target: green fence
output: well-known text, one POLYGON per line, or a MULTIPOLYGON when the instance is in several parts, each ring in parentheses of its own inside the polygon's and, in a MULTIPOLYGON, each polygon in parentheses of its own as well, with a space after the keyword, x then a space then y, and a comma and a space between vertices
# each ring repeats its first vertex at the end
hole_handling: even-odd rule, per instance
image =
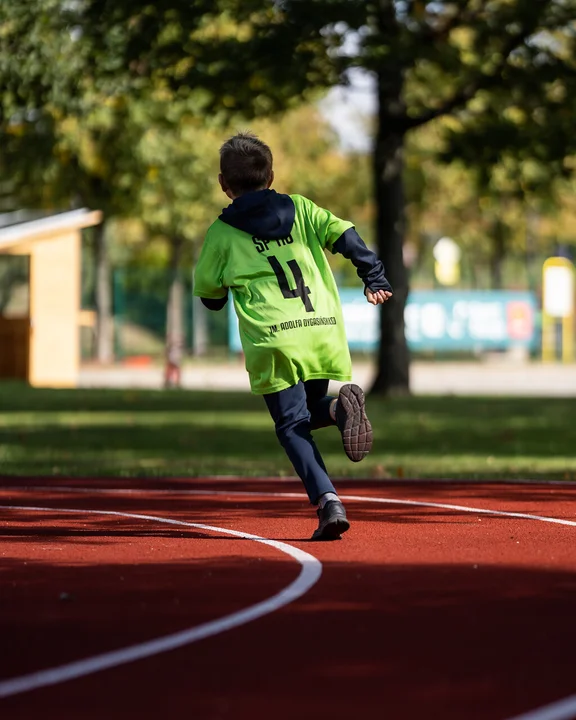
MULTIPOLYGON (((168 270, 161 268, 124 267, 113 271, 112 276, 115 357, 119 360, 137 356, 145 356, 155 359, 164 359, 170 277, 168 270)), ((181 274, 184 290, 182 310, 184 333, 184 355, 192 355, 194 351, 194 323, 201 320, 194 316, 203 311, 192 297, 192 271, 186 267, 181 274)), ((205 312, 207 342, 211 350, 227 351, 228 325, 227 312, 205 312)), ((83 337, 82 352, 84 360, 93 357, 95 351, 92 333, 85 332, 83 337)), ((83 292, 83 308, 93 309, 95 305, 93 289, 86 283, 83 292)))

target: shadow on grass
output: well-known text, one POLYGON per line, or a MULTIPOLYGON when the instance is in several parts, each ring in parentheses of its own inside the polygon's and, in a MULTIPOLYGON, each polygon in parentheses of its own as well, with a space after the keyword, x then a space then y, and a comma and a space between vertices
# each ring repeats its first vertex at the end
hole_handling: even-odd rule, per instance
POLYGON ((0 381, 0 413, 11 412, 45 411, 54 412, 116 411, 129 413, 146 412, 166 413, 208 409, 212 412, 225 412, 231 409, 252 410, 261 410, 264 406, 262 399, 245 392, 210 392, 179 390, 164 391, 133 389, 45 389, 31 388, 25 384, 0 381))
MULTIPOLYGON (((218 473, 251 474, 291 469, 278 443, 262 398, 243 393, 180 391, 102 390, 39 390, 16 384, 0 384, 0 472, 5 474, 94 475, 160 475, 218 473), (70 413, 67 424, 60 424, 50 413, 70 413), (153 422, 148 418, 137 419, 139 413, 153 414, 153 422), (182 412, 191 412, 190 421, 183 422, 182 412), (98 417, 99 412, 112 413, 112 417, 98 417), (78 423, 72 418, 78 412, 78 423)), ((534 465, 529 476, 550 475, 552 463, 557 476, 562 474, 562 458, 574 460, 576 409, 574 399, 417 397, 385 400, 371 397, 367 403, 375 434, 374 449, 364 468, 386 463, 391 455, 401 465, 403 457, 419 476, 431 475, 425 460, 436 457, 439 463, 433 474, 450 475, 451 459, 463 455, 483 459, 528 458, 534 465), (550 461, 540 471, 538 461, 550 461)), ((315 433, 322 453, 344 459, 339 434, 332 427, 315 433)), ((477 474, 495 477, 502 471, 481 466, 477 474)), ((516 474, 526 475, 525 465, 516 474)))
MULTIPOLYGON (((220 427, 206 427, 191 421, 188 425, 167 418, 165 424, 152 426, 109 423, 90 426, 56 426, 42 425, 40 418, 37 425, 13 425, 10 429, 0 428, 0 445, 18 445, 24 451, 18 461, 25 463, 33 460, 35 452, 48 453, 55 457, 62 451, 62 461, 66 461, 66 454, 81 463, 84 454, 88 454, 87 462, 94 462, 93 452, 101 453, 101 459, 105 461, 107 452, 130 451, 137 455, 160 454, 168 458, 179 458, 183 460, 193 457, 227 455, 238 458, 284 457, 275 435, 272 421, 268 429, 245 427, 230 427, 226 422, 220 427)), ((536 456, 552 458, 562 455, 573 456, 575 438, 571 427, 549 428, 545 434, 540 428, 528 425, 512 437, 502 436, 490 427, 470 423, 465 427, 459 426, 463 419, 454 417, 451 423, 418 432, 417 437, 410 433, 404 422, 402 427, 383 427, 374 422, 374 453, 417 456, 421 455, 432 456, 479 454, 483 456, 536 456)), ((342 452, 341 438, 335 428, 326 428, 313 433, 325 453, 337 454, 342 452)))

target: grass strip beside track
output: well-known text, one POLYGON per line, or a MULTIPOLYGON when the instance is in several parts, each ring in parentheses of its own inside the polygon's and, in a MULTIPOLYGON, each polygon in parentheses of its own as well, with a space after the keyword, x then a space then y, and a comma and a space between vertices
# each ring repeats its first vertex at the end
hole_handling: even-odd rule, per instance
MULTIPOLYGON (((14 382, 0 384, 0 468, 3 475, 94 476, 199 476, 229 474, 245 476, 294 474, 278 443, 262 399, 248 394, 187 391, 97 390, 37 390, 14 382)), ((573 428, 576 420, 576 404, 573 399, 426 397, 386 399, 368 398, 368 410, 376 433, 373 453, 361 464, 351 464, 344 455, 338 433, 330 427, 314 434, 333 477, 428 477, 502 479, 522 478, 576 480, 573 428)))

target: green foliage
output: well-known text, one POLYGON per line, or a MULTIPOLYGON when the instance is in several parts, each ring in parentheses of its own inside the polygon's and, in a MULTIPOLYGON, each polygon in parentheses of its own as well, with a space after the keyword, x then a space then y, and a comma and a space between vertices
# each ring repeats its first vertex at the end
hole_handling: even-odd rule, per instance
MULTIPOLYGON (((305 105, 275 118, 255 121, 249 126, 270 145, 274 155, 275 180, 274 186, 279 192, 304 194, 322 207, 326 207, 339 217, 351 220, 367 243, 372 246, 374 237, 372 223, 373 215, 372 182, 368 156, 346 153, 339 148, 337 138, 317 109, 311 105, 305 105)), ((354 266, 341 256, 328 254, 328 258, 341 283, 355 285, 359 283, 354 266)))
MULTIPOLYGON (((181 188, 168 191, 166 172, 154 153, 177 153, 178 134, 183 138, 180 147, 198 148, 187 177, 206 175, 198 164, 206 138, 199 139, 207 114, 211 116, 210 124, 221 123, 242 108, 245 112, 279 108, 292 101, 293 92, 258 93, 264 72, 255 57, 250 55, 255 77, 247 75, 249 47, 266 39, 258 31, 268 14, 265 2, 200 2, 167 1, 161 8, 145 2, 109 2, 105 0, 24 0, 18 3, 3 3, 0 9, 0 167, 10 179, 2 194, 12 194, 14 205, 63 206, 86 204, 103 209, 107 215, 126 215, 139 209, 155 229, 197 234, 199 217, 175 203, 170 220, 165 216, 171 202, 153 213, 151 203, 172 191, 172 200, 183 196, 181 188), (176 133, 170 140, 163 140, 167 128, 176 133)), ((189 208, 199 209, 198 193, 188 187, 189 208)), ((172 168, 185 162, 184 154, 172 158, 172 168)))
POLYGON ((305 27, 302 33, 319 53, 327 53, 344 79, 351 68, 362 67, 378 76, 382 132, 407 132, 440 116, 453 115, 459 119, 450 129, 446 156, 481 166, 486 172, 506 158, 510 164, 510 178, 519 167, 512 160, 524 163, 520 186, 527 191, 541 191, 552 176, 572 171, 564 159, 576 149, 572 126, 576 108, 576 37, 573 31, 576 18, 575 0, 494 0, 488 3, 477 0, 457 0, 434 2, 346 2, 289 0, 281 5, 294 27, 305 27))
MULTIPOLYGON (((507 160, 507 178, 523 191, 542 192, 553 177, 572 171, 565 158, 574 142, 570 127, 575 108, 574 38, 570 28, 576 14, 575 0, 495 0, 489 4, 473 0, 427 3, 364 2, 359 0, 288 0, 275 4, 259 0, 169 0, 157 6, 143 0, 83 0, 69 4, 58 0, 26 0, 3 4, 0 10, 0 86, 6 143, 5 165, 19 157, 15 181, 19 188, 51 187, 47 197, 38 197, 38 203, 75 202, 74 191, 86 202, 119 212, 134 203, 133 190, 144 177, 146 208, 163 183, 159 165, 155 183, 137 167, 159 145, 151 128, 143 142, 143 123, 136 120, 133 106, 154 125, 169 106, 173 126, 178 117, 210 118, 210 124, 226 122, 232 115, 268 114, 285 108, 315 88, 346 80, 348 70, 360 66, 378 75, 381 110, 388 131, 406 132, 441 115, 456 114, 459 120, 448 130, 449 142, 443 149, 447 159, 462 158, 481 167, 483 182, 488 182, 493 167, 507 160), (45 160, 41 177, 32 182, 39 156, 45 160), (140 149, 136 157, 121 150, 137 145, 140 149), (126 130, 138 136, 135 143, 126 143, 126 130), (114 188, 107 198, 105 187, 114 188)), ((172 225, 183 227, 182 214, 176 210, 172 225)))
POLYGON ((488 287, 490 283, 490 264, 494 261, 496 250, 503 254, 506 287, 537 289, 541 282, 541 265, 545 258, 558 252, 558 243, 570 246, 576 252, 576 205, 574 201, 576 178, 554 179, 554 184, 545 186, 541 192, 519 193, 511 175, 513 164, 509 157, 494 165, 486 182, 482 182, 477 165, 457 159, 446 162, 439 156, 447 144, 447 135, 455 122, 444 117, 412 132, 406 145, 406 184, 408 228, 406 238, 416 258, 410 277, 413 288, 434 286, 432 246, 441 236, 447 235, 456 240, 463 252, 463 287, 488 287), (496 239, 505 241, 502 247, 497 245, 496 239))
POLYGON ((185 97, 192 90, 200 100, 204 114, 229 116, 230 112, 259 113, 282 109, 310 86, 324 80, 324 65, 329 73, 332 66, 306 47, 306 38, 284 21, 288 19, 279 7, 262 0, 167 0, 161 4, 153 4, 146 0, 78 0, 74 2, 59 0, 23 0, 18 3, 3 3, 0 12, 0 87, 4 93, 3 107, 11 114, 22 107, 37 108, 50 104, 56 109, 81 108, 88 94, 106 98, 145 95, 151 86, 172 88, 185 97), (273 62, 261 62, 267 57, 273 62))
MULTIPOLYGON (((3 194, 11 195, 13 206, 64 207, 82 204, 103 209, 107 218, 138 217, 153 245, 156 236, 196 241, 223 205, 216 182, 218 151, 225 122, 242 110, 245 115, 276 110, 292 104, 310 83, 308 55, 304 50, 299 62, 307 67, 307 77, 298 74, 300 86, 293 86, 287 62, 284 85, 271 76, 261 53, 272 49, 266 23, 273 30, 280 16, 264 2, 183 2, 176 0, 157 7, 145 2, 117 3, 95 0, 66 3, 59 0, 26 0, 16 6, 2 6, 0 14, 0 104, 2 108, 0 166, 9 180, 3 194)), ((280 43, 273 50, 277 63, 293 54, 293 46, 280 43)))
POLYGON ((549 195, 553 192, 555 179, 569 176, 572 172, 572 164, 568 159, 576 150, 576 142, 573 131, 573 120, 576 113, 576 41, 572 27, 576 14, 576 3, 551 3, 550 18, 542 24, 542 29, 515 52, 502 77, 502 83, 488 94, 484 92, 460 117, 460 122, 450 129, 445 156, 449 159, 459 157, 478 166, 481 184, 498 183, 518 196, 549 195), (500 178, 495 177, 493 170, 500 167, 500 178))
POLYGON ((136 103, 132 109, 132 130, 133 152, 140 169, 140 187, 137 200, 131 213, 140 218, 151 235, 163 235, 199 242, 208 226, 218 215, 222 206, 221 193, 216 180, 219 160, 218 150, 221 143, 221 134, 210 128, 193 114, 184 101, 174 102, 156 99, 143 103, 136 103))
MULTIPOLYGON (((519 225, 518 198, 552 197, 554 187, 574 169, 569 157, 575 151, 572 119, 576 111, 576 80, 573 23, 576 16, 576 0, 440 0, 434 3, 354 0, 167 0, 159 5, 143 0, 25 0, 0 4, 0 169, 5 180, 0 191, 17 205, 64 207, 85 204, 103 209, 108 217, 131 218, 130 223, 116 224, 116 235, 130 237, 146 258, 165 262, 167 253, 159 239, 196 240, 224 203, 215 182, 218 146, 230 120, 278 113, 336 82, 346 82, 352 69, 363 67, 379 80, 378 173, 389 180, 402 171, 402 154, 393 140, 442 117, 451 119, 437 128, 424 154, 409 156, 407 172, 410 214, 428 227, 443 226, 467 225, 469 246, 477 244, 495 222, 519 225), (437 154, 451 163, 443 180, 431 166, 437 154), (477 168, 476 178, 471 182, 465 168, 477 168), (496 198, 506 197, 504 217, 496 198)), ((304 110, 272 123, 259 120, 254 127, 274 146, 280 190, 302 192, 343 216, 353 218, 369 243, 373 204, 366 200, 371 187, 369 158, 345 158, 335 150, 333 137, 304 110)), ((379 223, 379 248, 399 258, 390 248, 403 237, 391 238, 379 223)))

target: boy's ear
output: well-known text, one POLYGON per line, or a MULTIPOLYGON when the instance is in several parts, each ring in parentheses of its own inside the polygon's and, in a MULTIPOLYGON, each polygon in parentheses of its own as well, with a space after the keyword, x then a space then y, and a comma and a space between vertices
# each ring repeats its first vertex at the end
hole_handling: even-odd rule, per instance
POLYGON ((268 184, 267 183, 267 188, 270 188, 274 180, 274 171, 271 171, 270 178, 268 184))
POLYGON ((223 173, 219 173, 218 178, 219 183, 223 192, 227 195, 228 198, 233 200, 234 196, 232 192, 226 182, 222 174, 223 173))

